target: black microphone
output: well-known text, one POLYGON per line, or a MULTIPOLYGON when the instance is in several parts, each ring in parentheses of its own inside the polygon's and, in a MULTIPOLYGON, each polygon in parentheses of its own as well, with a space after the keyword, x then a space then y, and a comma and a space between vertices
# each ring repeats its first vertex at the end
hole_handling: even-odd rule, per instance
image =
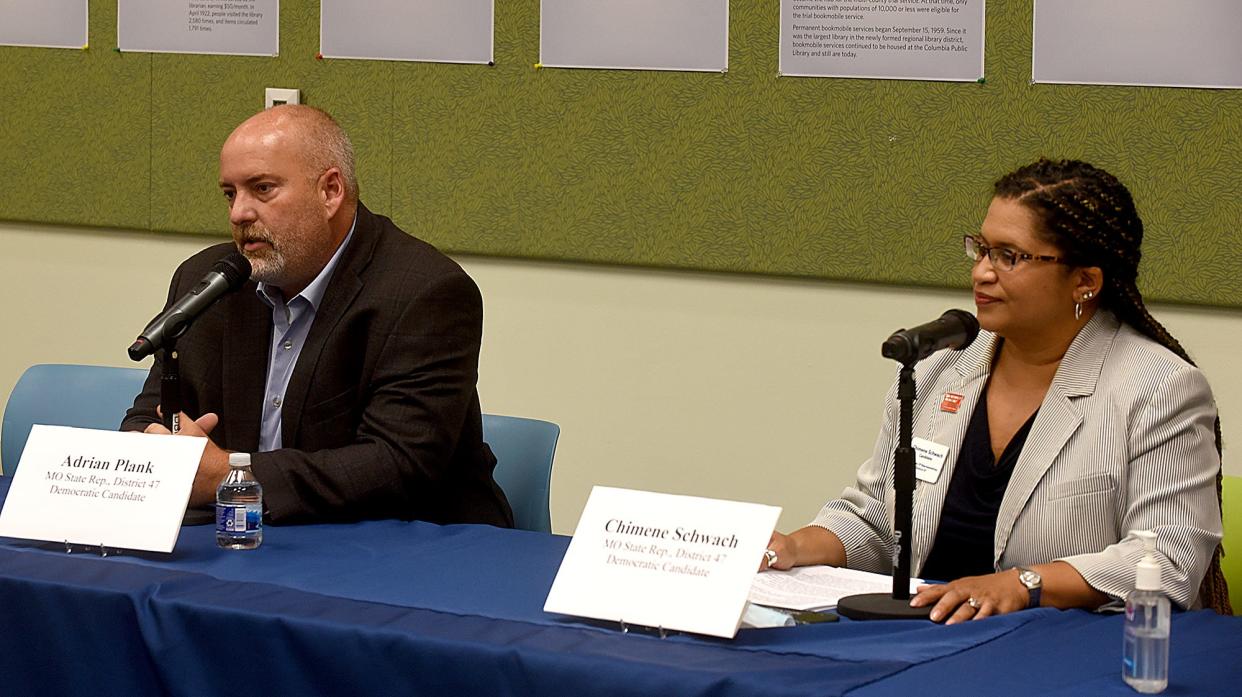
POLYGON ((176 339, 182 335, 193 321, 224 295, 241 287, 251 274, 251 263, 239 252, 234 252, 214 263, 212 268, 198 284, 165 311, 151 321, 128 349, 131 360, 138 361, 160 349, 167 341, 176 339))
POLYGON ((882 344, 882 355, 908 365, 918 361, 941 349, 950 348, 955 350, 965 348, 977 337, 980 327, 975 316, 963 310, 952 309, 945 312, 939 319, 908 329, 898 330, 882 344))

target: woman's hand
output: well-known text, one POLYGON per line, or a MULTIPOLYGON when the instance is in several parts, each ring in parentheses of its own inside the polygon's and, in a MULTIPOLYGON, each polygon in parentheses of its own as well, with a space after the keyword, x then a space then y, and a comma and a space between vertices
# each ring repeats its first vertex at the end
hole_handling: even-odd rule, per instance
POLYGON ((1027 588, 1019 581, 1016 568, 1005 571, 981 576, 964 577, 946 584, 925 584, 918 587, 917 594, 911 601, 911 607, 922 607, 933 605, 930 617, 933 621, 949 624, 1022 610, 1028 606, 1030 594, 1027 588))
POLYGON ((774 531, 763 557, 759 563, 759 571, 770 569, 787 570, 795 566, 823 564, 834 566, 845 566, 845 550, 839 539, 835 534, 820 526, 810 525, 787 535, 774 531))
POLYGON ((771 536, 770 540, 764 555, 760 562, 759 570, 763 571, 768 569, 787 570, 795 566, 796 554, 796 542, 793 536, 788 536, 778 532, 774 531, 771 536))

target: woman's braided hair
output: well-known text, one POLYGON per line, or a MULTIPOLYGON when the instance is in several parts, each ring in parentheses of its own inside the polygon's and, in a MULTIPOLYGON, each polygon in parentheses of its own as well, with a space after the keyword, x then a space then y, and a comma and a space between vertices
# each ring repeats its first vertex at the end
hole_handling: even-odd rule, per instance
MULTIPOLYGON (((1071 266, 1097 266, 1104 272, 1104 284, 1099 297, 1101 306, 1112 311, 1119 319, 1168 349, 1192 365, 1193 361, 1178 342, 1147 310, 1137 286, 1143 226, 1130 193, 1118 179, 1103 170, 1081 161, 1041 159, 1000 178, 994 185, 994 196, 1019 201, 1039 215, 1044 224, 1043 236, 1060 249, 1071 266)), ((1226 582, 1219 562, 1224 550, 1218 544, 1200 589, 1200 599, 1203 605, 1223 614, 1231 614, 1226 582)), ((1220 420, 1218 416, 1215 423, 1215 438, 1218 457, 1221 452, 1220 420)), ((1216 483, 1219 502, 1221 494, 1222 473, 1218 467, 1216 483)))

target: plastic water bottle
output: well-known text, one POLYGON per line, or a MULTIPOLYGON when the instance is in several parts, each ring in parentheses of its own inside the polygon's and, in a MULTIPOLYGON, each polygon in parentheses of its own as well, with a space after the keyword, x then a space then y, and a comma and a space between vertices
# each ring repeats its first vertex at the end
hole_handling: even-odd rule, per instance
POLYGON ((1126 600, 1123 651, 1123 680, 1139 693, 1159 693, 1166 689, 1168 681, 1170 634, 1170 602, 1161 591, 1160 568, 1154 555, 1156 534, 1149 531, 1134 531, 1133 534, 1143 540, 1145 547, 1145 556, 1137 566, 1136 588, 1126 600))
POLYGON ((251 456, 247 453, 229 453, 230 472, 217 488, 216 519, 216 537, 219 548, 248 550, 258 548, 263 540, 262 517, 262 487, 255 478, 251 469, 251 456))

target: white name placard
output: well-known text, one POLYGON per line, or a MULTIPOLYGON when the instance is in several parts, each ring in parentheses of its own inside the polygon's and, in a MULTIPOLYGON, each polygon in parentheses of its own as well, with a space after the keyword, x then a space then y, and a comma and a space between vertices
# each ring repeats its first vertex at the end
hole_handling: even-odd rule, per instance
POLYGON ((176 542, 194 478, 207 439, 37 425, 32 428, 0 516, 0 536, 170 553, 176 542))
POLYGON ((597 486, 593 489, 545 603, 544 611, 731 638, 736 634, 753 578, 780 513, 779 507, 597 486))

